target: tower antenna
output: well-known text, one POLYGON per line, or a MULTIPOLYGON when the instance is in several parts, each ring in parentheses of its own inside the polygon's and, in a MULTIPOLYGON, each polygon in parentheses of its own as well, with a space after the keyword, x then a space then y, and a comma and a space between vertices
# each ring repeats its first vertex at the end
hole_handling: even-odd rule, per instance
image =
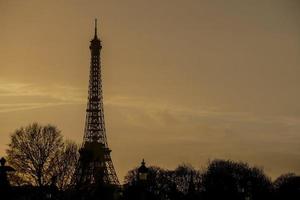
POLYGON ((97 37, 97 18, 95 18, 95 37, 97 37))

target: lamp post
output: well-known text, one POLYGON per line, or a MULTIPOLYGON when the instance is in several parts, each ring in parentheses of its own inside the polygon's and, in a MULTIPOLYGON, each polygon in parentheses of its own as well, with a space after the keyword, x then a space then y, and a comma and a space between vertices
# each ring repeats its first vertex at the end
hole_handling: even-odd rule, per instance
POLYGON ((146 185, 148 177, 148 168, 146 166, 144 159, 143 159, 141 163, 141 165, 138 169, 138 188, 140 188, 140 196, 141 194, 140 198, 141 200, 145 200, 146 198, 146 185))
POLYGON ((138 178, 139 182, 143 182, 147 181, 148 175, 148 169, 145 165, 145 163, 144 158, 141 163, 141 165, 138 169, 138 178))

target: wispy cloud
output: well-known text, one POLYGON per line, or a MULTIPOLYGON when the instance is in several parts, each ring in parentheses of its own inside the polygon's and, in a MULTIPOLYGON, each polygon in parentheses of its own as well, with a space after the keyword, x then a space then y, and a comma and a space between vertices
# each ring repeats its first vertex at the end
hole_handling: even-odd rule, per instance
MULTIPOLYGON (((222 110, 222 108, 212 107, 205 107, 200 105, 196 105, 192 107, 182 105, 178 105, 160 100, 147 99, 139 97, 138 98, 125 96, 114 96, 105 101, 105 105, 127 109, 132 110, 137 110, 143 113, 154 120, 161 122, 166 121, 165 118, 172 119, 179 121, 184 121, 188 123, 198 120, 205 120, 206 122, 210 121, 214 122, 216 127, 219 123, 226 124, 263 124, 269 126, 276 124, 281 124, 287 126, 300 126, 300 117, 295 117, 280 115, 262 115, 257 113, 243 112, 231 112, 222 110)), ((140 117, 136 117, 136 123, 140 125, 140 117)), ((131 120, 132 122, 132 115, 131 120)))
MULTIPOLYGON (((190 107, 182 105, 177 105, 173 103, 164 101, 160 99, 147 99, 142 97, 130 96, 109 96, 104 101, 104 105, 126 109, 132 111, 128 115, 132 123, 141 124, 139 117, 133 117, 133 113, 137 110, 153 120, 155 120, 160 123, 167 121, 166 118, 181 121, 192 121, 204 119, 209 122, 209 120, 220 123, 245 123, 284 124, 289 126, 300 125, 300 119, 298 118, 285 116, 264 116, 253 113, 241 112, 231 112, 225 111, 220 108, 197 105, 190 107)), ((68 85, 55 84, 53 85, 39 85, 30 83, 14 82, 5 81, 0 79, 0 112, 9 112, 23 110, 28 110, 54 106, 77 104, 86 104, 87 88, 81 88, 68 85), (22 101, 25 97, 27 101, 22 101)))
POLYGON ((63 105, 72 104, 81 104, 86 101, 85 94, 86 91, 82 88, 78 88, 66 85, 59 85, 59 84, 44 86, 29 83, 13 82, 9 82, 0 80, 0 112, 9 112, 23 110, 28 110, 42 108, 46 107, 63 105))
POLYGON ((29 110, 48 107, 55 106, 64 105, 67 103, 25 103, 23 104, 0 104, 0 113, 11 112, 16 111, 29 110))

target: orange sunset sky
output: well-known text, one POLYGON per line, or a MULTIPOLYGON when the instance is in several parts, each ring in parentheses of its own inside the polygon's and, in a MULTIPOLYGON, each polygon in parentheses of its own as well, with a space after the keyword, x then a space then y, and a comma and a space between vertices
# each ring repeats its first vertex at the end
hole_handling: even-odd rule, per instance
POLYGON ((252 165, 264 167, 265 172, 273 178, 287 172, 300 173, 300 11, 300 2, 296 0, 124 0, 62 0, 0 0, 0 156, 5 154, 10 135, 15 129, 33 122, 50 123, 58 126, 65 138, 73 140, 79 144, 82 142, 86 107, 90 56, 89 42, 93 35, 94 18, 99 18, 98 31, 103 42, 102 57, 105 116, 108 141, 116 170, 121 181, 128 170, 138 165, 143 157, 150 164, 172 169, 181 163, 190 163, 196 168, 203 168, 210 159, 219 158, 247 161, 252 165))

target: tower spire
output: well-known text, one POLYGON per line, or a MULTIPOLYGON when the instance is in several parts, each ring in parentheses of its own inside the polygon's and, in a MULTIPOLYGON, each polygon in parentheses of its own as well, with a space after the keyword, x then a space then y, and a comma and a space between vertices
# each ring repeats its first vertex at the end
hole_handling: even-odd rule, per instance
POLYGON ((94 37, 97 38, 97 18, 95 18, 95 33, 94 37))

